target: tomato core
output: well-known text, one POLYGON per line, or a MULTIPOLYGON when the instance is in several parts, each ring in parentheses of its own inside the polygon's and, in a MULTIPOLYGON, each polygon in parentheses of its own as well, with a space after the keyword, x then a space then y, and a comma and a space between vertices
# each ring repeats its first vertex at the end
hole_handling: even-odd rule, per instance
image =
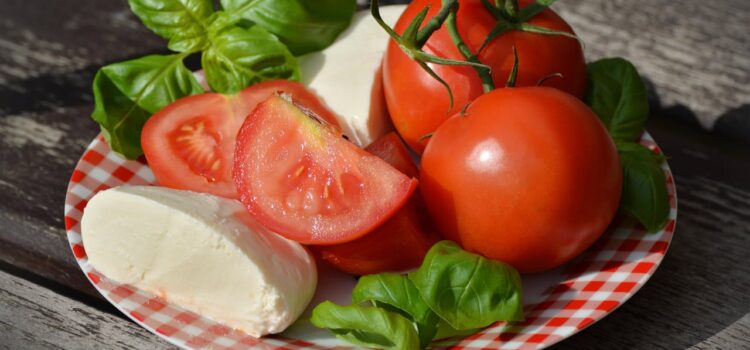
POLYGON ((215 133, 206 128, 206 123, 203 117, 199 117, 184 123, 170 133, 169 138, 169 143, 172 148, 174 153, 186 163, 194 173, 202 176, 209 182, 214 182, 222 176, 223 164, 221 157, 219 136, 215 133))

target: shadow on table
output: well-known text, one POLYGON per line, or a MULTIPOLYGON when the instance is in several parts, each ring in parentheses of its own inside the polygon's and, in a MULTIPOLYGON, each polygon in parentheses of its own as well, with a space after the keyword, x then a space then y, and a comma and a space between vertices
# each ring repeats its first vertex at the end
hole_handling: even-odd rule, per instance
MULTIPOLYGON (((719 114, 710 132, 742 145, 750 147, 750 99, 748 102, 731 109, 724 111, 715 111, 719 114)), ((667 106, 663 106, 656 90, 655 86, 649 79, 644 77, 647 86, 650 108, 652 116, 660 118, 669 118, 685 125, 705 129, 693 111, 683 104, 676 104, 667 106)))

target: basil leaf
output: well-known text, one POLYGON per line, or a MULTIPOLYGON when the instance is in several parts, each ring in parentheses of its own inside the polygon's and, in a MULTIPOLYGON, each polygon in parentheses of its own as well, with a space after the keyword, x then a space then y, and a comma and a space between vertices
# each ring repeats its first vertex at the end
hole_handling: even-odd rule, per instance
POLYGON ((296 0, 221 0, 222 7, 229 12, 233 12, 246 19, 255 23, 276 35, 287 45, 291 52, 298 56, 307 53, 320 50, 330 45, 340 33, 348 27, 356 10, 356 0, 318 0, 314 1, 296 0))
POLYGON ((325 301, 314 308, 311 318, 311 323, 319 328, 328 328, 339 338, 360 346, 384 349, 419 349, 419 339, 412 323, 401 315, 376 307, 367 307, 355 305, 347 306, 340 306, 329 301, 325 301))
POLYGON ((621 58, 607 58, 590 63, 587 68, 589 83, 586 101, 605 124, 614 141, 635 141, 640 137, 644 129, 644 125, 648 117, 649 111, 645 85, 636 69, 630 62, 621 58))
POLYGON ((454 328, 443 319, 439 319, 437 327, 437 331, 433 339, 442 339, 454 337, 463 337, 479 332, 482 328, 475 328, 462 330, 458 330, 454 328))
POLYGON ((113 150, 130 159, 135 159, 143 153, 140 144, 140 135, 142 127, 151 115, 172 102, 182 97, 202 92, 202 88, 192 74, 183 64, 183 54, 165 56, 153 55, 108 65, 98 71, 94 80, 93 88, 95 107, 92 117, 100 126, 105 137, 113 150))
POLYGON ((140 145, 140 132, 142 127, 151 114, 139 107, 127 96, 120 91, 103 71, 99 70, 95 76, 93 84, 95 107, 91 117, 100 125, 101 131, 105 139, 109 144, 111 149, 129 159, 134 159, 140 156, 143 152, 140 145), (116 127, 119 120, 123 120, 123 123, 116 127))
POLYGON ((213 11, 213 0, 129 0, 131 10, 143 23, 147 27, 157 34, 168 40, 168 49, 179 52, 196 52, 207 46, 208 40, 206 26, 213 11))
POLYGON ((665 177, 660 165, 664 158, 655 154, 643 145, 628 142, 617 144, 621 165, 623 169, 623 189, 620 206, 622 210, 633 215, 650 232, 658 231, 668 220, 670 209, 665 177))
POLYGON ((416 323, 421 346, 425 347, 431 342, 437 331, 437 325, 439 318, 424 301, 412 281, 402 275, 390 273, 364 276, 360 278, 352 293, 352 298, 354 305, 367 301, 376 301, 378 306, 398 312, 412 321, 416 323))
POLYGON ((430 308, 455 329, 460 330, 485 327, 496 321, 517 321, 523 319, 521 281, 517 271, 504 263, 487 259, 479 255, 467 252, 451 241, 441 241, 431 248, 420 268, 409 276, 430 308))
POLYGON ((256 25, 246 29, 235 26, 211 33, 211 46, 202 53, 202 66, 205 72, 207 81, 212 90, 223 93, 234 93, 252 84, 266 80, 275 79, 284 79, 299 80, 299 65, 296 59, 280 41, 272 34, 256 25))

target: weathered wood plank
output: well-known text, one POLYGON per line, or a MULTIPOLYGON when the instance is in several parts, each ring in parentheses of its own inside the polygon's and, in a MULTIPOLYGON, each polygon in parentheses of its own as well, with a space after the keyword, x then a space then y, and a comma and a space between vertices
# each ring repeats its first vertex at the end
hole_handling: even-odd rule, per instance
POLYGON ((691 347, 691 349, 725 349, 738 348, 739 343, 750 347, 748 343, 750 338, 750 312, 730 326, 719 332, 707 339, 691 347))
POLYGON ((93 105, 90 88, 94 73, 102 64, 162 49, 162 40, 149 33, 128 10, 126 2, 86 0, 74 4, 55 1, 35 2, 4 0, 0 19, 0 260, 27 269, 61 284, 98 296, 77 268, 64 235, 62 210, 68 179, 79 156, 99 130, 88 117, 93 105))
POLYGON ((0 270, 0 349, 125 349, 172 349, 177 348, 129 321, 98 310, 77 301, 66 298, 35 284, 4 272, 0 270))
MULTIPOLYGON (((705 127, 712 127, 719 117, 745 118, 745 127, 750 127, 750 71, 750 42, 747 38, 750 31, 750 2, 742 0, 702 1, 697 0, 679 1, 621 0, 564 0, 556 2, 553 6, 568 21, 585 43, 586 56, 589 60, 607 56, 622 56, 630 59, 651 82, 664 107, 678 105, 686 107, 705 127)), ((746 128, 744 137, 750 140, 750 128, 746 128)))

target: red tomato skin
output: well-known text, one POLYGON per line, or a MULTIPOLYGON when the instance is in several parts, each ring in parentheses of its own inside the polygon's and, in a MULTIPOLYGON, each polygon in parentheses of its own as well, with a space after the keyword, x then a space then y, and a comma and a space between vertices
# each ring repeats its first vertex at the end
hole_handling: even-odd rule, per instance
MULTIPOLYGON (((445 88, 420 68, 417 64, 404 54, 392 39, 388 45, 383 64, 384 84, 387 104, 394 126, 412 149, 421 154, 430 139, 419 139, 435 130, 442 122, 460 110, 468 103, 483 93, 481 82, 475 70, 469 67, 431 64, 432 69, 450 85, 453 91, 454 103, 452 109, 445 88)), ((516 86, 536 86, 539 80, 555 73, 562 73, 562 78, 552 77, 543 84, 557 88, 581 98, 586 90, 586 69, 582 48, 577 40, 561 36, 536 34, 511 30, 495 38, 479 55, 479 61, 492 67, 492 75, 495 86, 503 88, 513 66, 513 45, 518 49, 519 67, 516 86)), ((458 31, 470 49, 476 53, 496 22, 479 0, 461 1, 457 17, 458 31)), ((432 35, 423 48, 425 52, 446 58, 465 60, 451 40, 446 28, 442 27, 432 35)), ((442 3, 438 0, 415 0, 407 8, 395 26, 396 33, 402 33, 419 11, 431 4, 427 20, 437 13, 442 3)), ((555 30, 573 33, 572 28, 552 10, 546 9, 527 23, 555 30)), ((521 7, 525 6, 530 1, 521 1, 521 7)))
POLYGON ((365 150, 372 154, 377 156, 404 174, 409 177, 416 178, 419 176, 419 171, 415 162, 400 137, 394 132, 390 132, 376 140, 366 147, 365 150))
POLYGON ((495 90, 475 100, 463 115, 453 116, 435 132, 423 155, 420 173, 420 188, 431 216, 441 233, 469 250, 510 264, 523 273, 540 272, 554 268, 570 260, 588 247, 604 232, 617 211, 622 183, 622 175, 615 146, 603 125, 589 108, 573 96, 549 87, 531 87, 495 90))
POLYGON ((290 94, 294 100, 340 130, 336 117, 316 95, 309 91, 300 83, 284 80, 272 80, 253 85, 234 95, 226 95, 215 93, 206 93, 185 97, 174 102, 153 115, 146 123, 142 131, 141 142, 148 163, 160 185, 165 187, 209 193, 219 196, 234 199, 239 198, 231 176, 231 172, 236 134, 245 118, 258 104, 273 94, 279 92, 290 94), (180 129, 187 124, 194 124, 202 122, 205 129, 205 135, 210 135, 216 144, 216 149, 206 152, 211 155, 206 159, 204 168, 209 168, 218 160, 218 168, 208 176, 196 174, 196 165, 179 153, 186 146, 173 141, 180 136, 180 129))
POLYGON ((418 267, 422 262, 429 249, 439 240, 439 236, 435 233, 423 203, 418 193, 414 193, 410 200, 390 219, 377 228, 373 232, 353 241, 340 244, 325 246, 309 246, 320 258, 341 271, 355 275, 363 275, 387 272, 402 272, 418 267))
POLYGON ((273 96, 260 104, 245 120, 238 134, 234 158, 233 177, 242 202, 253 216, 266 227, 287 238, 301 243, 326 245, 348 242, 366 235, 395 214, 415 191, 418 181, 404 175, 380 159, 366 152, 343 138, 340 130, 314 121, 296 106, 277 96, 273 96))
MULTIPOLYGON (((335 245, 323 246, 310 246, 311 250, 323 260, 339 270, 355 275, 363 275, 387 272, 400 272, 418 267, 422 262, 428 250, 440 239, 427 214, 426 208, 419 192, 415 192, 409 200, 395 215, 372 232, 354 241, 335 245)), ((391 132, 370 144, 366 150, 384 160, 409 177, 418 177, 418 169, 402 141, 395 133, 391 132)))

